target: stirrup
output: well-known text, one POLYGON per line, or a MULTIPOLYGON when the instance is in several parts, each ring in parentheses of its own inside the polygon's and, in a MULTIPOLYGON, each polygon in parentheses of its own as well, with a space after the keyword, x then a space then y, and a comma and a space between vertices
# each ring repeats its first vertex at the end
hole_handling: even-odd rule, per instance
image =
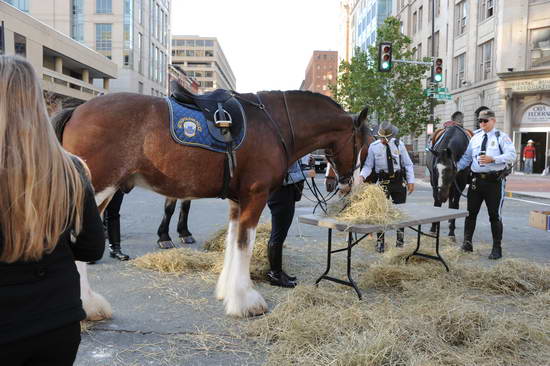
POLYGON ((216 127, 221 128, 230 128, 232 125, 232 118, 230 114, 224 110, 220 103, 219 105, 218 103, 219 107, 214 113, 214 123, 216 127), (229 119, 222 119, 221 120, 222 116, 225 116, 229 119))

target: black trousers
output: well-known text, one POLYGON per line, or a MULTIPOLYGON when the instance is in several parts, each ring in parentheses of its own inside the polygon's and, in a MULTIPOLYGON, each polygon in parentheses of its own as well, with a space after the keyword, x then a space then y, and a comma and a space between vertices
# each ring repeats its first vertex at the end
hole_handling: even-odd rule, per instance
POLYGON ((269 208, 271 212, 271 219, 272 227, 269 242, 278 245, 282 245, 286 239, 290 226, 291 226, 295 210, 296 188, 294 185, 287 185, 272 193, 267 202, 269 208))
POLYGON ((105 218, 106 220, 113 219, 119 219, 120 217, 120 210, 122 202, 123 202, 124 194, 121 190, 117 190, 113 197, 109 203, 105 210, 105 218))
POLYGON ((501 216, 501 211, 504 199, 504 194, 505 180, 485 180, 474 177, 469 187, 467 197, 467 205, 468 215, 465 220, 464 237, 464 242, 471 242, 472 240, 476 225, 477 216, 480 210, 482 203, 485 201, 488 211, 490 221, 493 240, 493 244, 500 245, 502 238, 503 228, 501 216))
MULTIPOLYGON (((392 203, 397 204, 401 204, 406 203, 407 191, 406 187, 403 187, 398 190, 394 188, 392 191, 388 186, 382 185, 386 193, 387 198, 391 197, 392 203)), ((403 242, 404 238, 404 228, 397 229, 397 242, 403 242)), ((378 241, 384 243, 384 232, 379 232, 377 235, 378 241)))
POLYGON ((80 332, 80 322, 77 321, 57 329, 9 343, 0 345, 1 365, 12 366, 68 366, 73 365, 81 339, 80 332))

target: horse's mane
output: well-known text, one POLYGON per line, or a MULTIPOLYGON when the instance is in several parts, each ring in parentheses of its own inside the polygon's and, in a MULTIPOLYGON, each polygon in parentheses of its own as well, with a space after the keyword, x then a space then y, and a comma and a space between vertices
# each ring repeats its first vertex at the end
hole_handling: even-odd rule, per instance
POLYGON ((457 132, 463 134, 466 138, 466 131, 464 131, 463 127, 456 125, 448 127, 447 127, 445 132, 443 134, 440 141, 436 141, 435 151, 439 152, 443 150, 448 147, 449 142, 451 139, 457 132))
MULTIPOLYGON (((344 110, 344 108, 332 98, 323 94, 306 90, 287 90, 289 91, 284 91, 284 92, 288 94, 292 94, 305 95, 317 98, 321 98, 331 103, 335 106, 342 110, 344 110)), ((270 91, 260 91, 268 93, 272 92, 278 92, 282 93, 283 91, 278 91, 272 90, 270 91)))

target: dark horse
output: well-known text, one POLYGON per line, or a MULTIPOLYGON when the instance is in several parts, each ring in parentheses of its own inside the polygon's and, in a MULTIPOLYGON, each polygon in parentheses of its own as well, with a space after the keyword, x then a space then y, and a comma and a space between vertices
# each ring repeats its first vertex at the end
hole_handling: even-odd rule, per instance
MULTIPOLYGON (((468 181, 469 168, 457 173, 457 163, 465 152, 469 142, 472 132, 456 125, 435 131, 433 145, 427 155, 427 164, 430 174, 430 180, 433 192, 434 206, 439 207, 449 199, 449 208, 453 208, 458 209, 461 195, 468 181)), ((454 239, 455 235, 455 219, 449 220, 449 236, 454 239)), ((432 223, 431 231, 436 232, 436 223, 432 223)))
MULTIPOLYGON (((272 91, 253 94, 234 94, 241 102, 248 120, 247 137, 236 153, 237 165, 227 191, 230 207, 224 265, 216 287, 216 297, 224 300, 226 314, 244 316, 266 313, 267 305, 262 296, 254 289, 250 276, 250 261, 256 234, 256 227, 270 192, 280 185, 290 164, 315 149, 325 148, 327 157, 337 172, 339 182, 342 187, 351 185, 356 160, 368 130, 361 128, 368 117, 366 108, 358 115, 351 115, 329 97, 305 91, 272 91)), ((135 186, 145 187, 167 197, 182 199, 220 197, 224 183, 225 155, 204 149, 178 145, 172 138, 168 127, 169 111, 166 99, 130 93, 114 93, 92 99, 73 110, 63 111, 55 120, 56 130, 67 150, 83 158, 90 169, 97 202, 101 212, 117 189, 128 191, 135 186)), ((82 293, 91 293, 85 272, 82 276, 82 293)), ((88 312, 94 307, 86 306, 89 318, 99 318, 88 312)), ((83 294, 83 302, 88 301, 83 294)))
MULTIPOLYGON (((169 227, 171 219, 176 207, 177 199, 166 198, 164 206, 164 215, 160 225, 159 226, 157 233, 159 237, 158 244, 160 248, 165 249, 174 248, 175 246, 169 234, 169 227)), ((191 200, 181 200, 180 210, 180 214, 178 219, 177 230, 180 239, 183 244, 194 244, 196 241, 189 230, 188 225, 188 218, 191 204, 191 200)))

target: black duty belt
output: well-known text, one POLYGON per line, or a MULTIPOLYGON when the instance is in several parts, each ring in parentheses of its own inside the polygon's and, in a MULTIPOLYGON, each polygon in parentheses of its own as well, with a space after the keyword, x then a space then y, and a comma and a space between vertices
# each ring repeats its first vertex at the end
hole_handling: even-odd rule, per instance
POLYGON ((472 172, 473 177, 478 178, 483 180, 494 181, 499 179, 502 175, 502 171, 492 171, 494 172, 490 172, 482 173, 472 172))
POLYGON ((398 170, 392 174, 390 174, 382 170, 383 171, 381 171, 377 173, 379 181, 388 182, 393 180, 400 179, 403 177, 402 172, 401 170, 398 170))

